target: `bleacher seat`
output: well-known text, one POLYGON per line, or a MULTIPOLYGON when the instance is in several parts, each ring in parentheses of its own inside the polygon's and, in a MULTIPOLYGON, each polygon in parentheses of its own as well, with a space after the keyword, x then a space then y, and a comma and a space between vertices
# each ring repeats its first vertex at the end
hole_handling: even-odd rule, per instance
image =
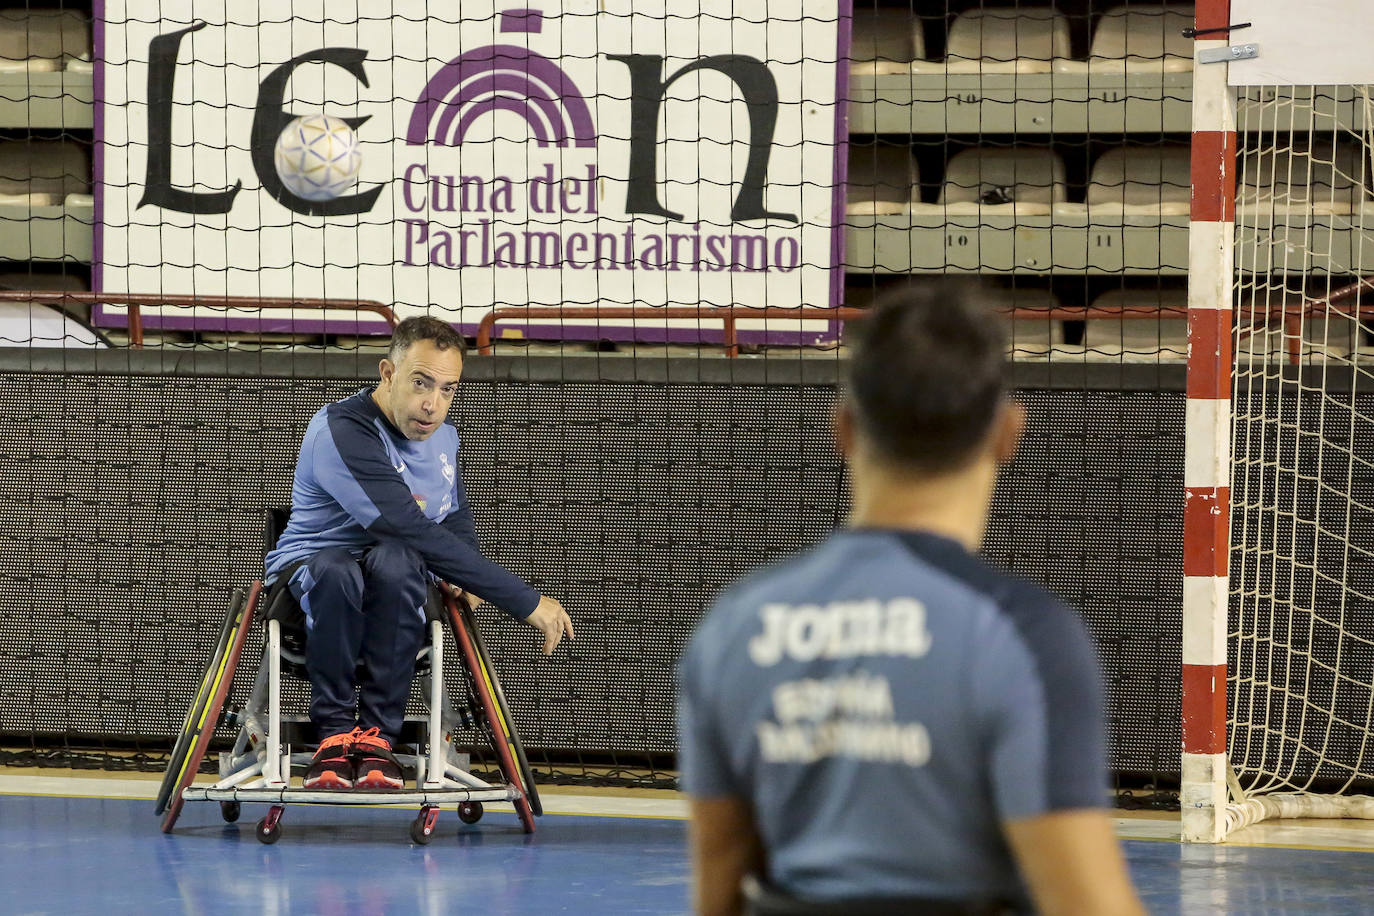
POLYGON ((1346 359, 1351 357, 1358 346, 1360 327, 1353 310, 1353 304, 1347 303, 1316 311, 1303 317, 1299 332, 1303 341, 1303 353, 1315 356, 1323 356, 1327 358, 1346 359))
POLYGON ((1114 148, 1103 154, 1092 167, 1085 204, 1068 203, 1055 206, 1056 215, 1095 214, 1109 216, 1188 216, 1191 208, 1190 165, 1190 147, 1184 143, 1159 146, 1114 148))
POLYGON ((1276 288, 1255 289, 1244 297, 1235 319, 1241 332, 1236 347, 1236 360, 1243 366, 1249 362, 1289 362, 1295 354, 1302 361, 1349 358, 1357 347, 1360 331, 1352 300, 1324 309, 1299 290, 1276 288), (1298 312, 1304 312, 1300 324, 1296 319, 1298 312), (1283 312, 1293 312, 1286 321, 1283 312))
MULTIPOLYGON (((1049 215, 1055 204, 1066 200, 1065 171, 1063 162, 1059 155, 1048 147, 975 148, 962 151, 949 160, 936 209, 947 215, 1049 215)), ((924 208, 913 207, 913 212, 924 208)))
POLYGON ((1140 289, 1115 289, 1101 294, 1092 303, 1092 307, 1122 312, 1123 318, 1090 318, 1085 322, 1084 339, 1085 356, 1090 360, 1101 359, 1126 362, 1139 361, 1184 361, 1187 357, 1187 319, 1181 312, 1175 317, 1162 317, 1158 313, 1161 308, 1185 310, 1187 306, 1187 291, 1181 288, 1140 289))
POLYGON ((1054 69, 1058 72, 1122 73, 1129 72, 1188 72, 1193 67, 1193 40, 1183 37, 1183 30, 1192 27, 1194 19, 1193 5, 1163 4, 1154 5, 1130 4, 1115 7, 1106 11, 1096 25, 1088 61, 1057 60, 1054 69))
POLYGON ((853 215, 888 215, 905 213, 913 200, 919 196, 919 178, 916 162, 909 147, 889 144, 866 144, 850 143, 848 149, 848 168, 846 213, 853 215))
POLYGON ((1240 306, 1234 313, 1234 355, 1239 371, 1244 371, 1246 364, 1285 360, 1287 355, 1283 321, 1265 316, 1266 311, 1300 307, 1303 299, 1302 291, 1271 287, 1266 281, 1260 289, 1251 288, 1240 297, 1240 306))
POLYGON ((1240 323, 1234 336, 1234 355, 1238 372, 1246 372, 1249 365, 1256 364, 1262 365, 1273 362, 1282 362, 1287 360, 1287 346, 1282 325, 1278 322, 1271 324, 1266 323, 1261 320, 1253 324, 1240 323))
POLYGON ((1360 184, 1365 173, 1359 152, 1354 146, 1323 141, 1312 145, 1310 149, 1281 146, 1277 149, 1253 149, 1242 152, 1237 180, 1237 208, 1241 215, 1263 215, 1271 212, 1277 215, 1316 215, 1349 214, 1358 206, 1367 206, 1368 193, 1360 184))
POLYGON ((92 45, 90 18, 74 10, 0 9, 0 73, 47 72, 62 70, 74 61, 84 61, 89 69, 92 45))
POLYGON ((1056 59, 1069 57, 1070 41, 1067 18, 1050 7, 1023 7, 1018 9, 981 9, 964 12, 955 19, 948 33, 944 65, 918 64, 912 68, 917 71, 938 67, 949 73, 1049 73, 1056 59))
POLYGON ((922 21, 910 11, 887 9, 854 10, 852 21, 850 74, 872 75, 910 72, 913 61, 922 59, 925 55, 924 31, 922 21))
POLYGON ((999 298, 999 305, 1025 310, 1044 311, 1046 317, 1015 317, 1009 322, 1008 333, 1009 353, 1013 359, 1034 359, 1047 357, 1064 344, 1063 321, 1048 317, 1051 311, 1060 307, 1060 300, 1050 290, 1033 288, 1016 288, 1004 291, 999 298))
POLYGON ((68 141, 16 141, 0 142, 0 207, 35 207, 61 205, 71 195, 85 196, 90 194, 92 179, 88 152, 78 144, 68 141))

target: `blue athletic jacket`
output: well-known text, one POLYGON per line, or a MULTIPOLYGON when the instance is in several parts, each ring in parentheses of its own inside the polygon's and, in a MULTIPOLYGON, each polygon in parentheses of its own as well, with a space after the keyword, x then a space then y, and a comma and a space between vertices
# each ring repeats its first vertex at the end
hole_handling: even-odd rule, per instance
POLYGON ((368 389, 319 410, 308 424, 293 480, 291 520, 275 548, 266 556, 266 581, 271 582, 285 567, 327 548, 342 547, 359 555, 383 538, 401 539, 422 555, 431 573, 520 618, 526 618, 538 604, 539 593, 518 577, 483 556, 477 546, 473 518, 461 479, 458 434, 454 426, 443 423, 427 441, 410 441, 387 420, 368 389))

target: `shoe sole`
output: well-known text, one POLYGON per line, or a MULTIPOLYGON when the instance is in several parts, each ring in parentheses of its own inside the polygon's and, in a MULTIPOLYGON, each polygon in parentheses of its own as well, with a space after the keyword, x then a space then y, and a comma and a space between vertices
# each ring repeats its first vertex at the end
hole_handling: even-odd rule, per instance
POLYGON ((396 790, 404 788, 404 780, 390 777, 376 770, 372 770, 365 775, 355 780, 353 785, 353 789, 384 790, 396 790))
POLYGON ((304 782, 304 789, 349 789, 354 788, 354 783, 339 776, 333 770, 326 770, 318 776, 304 782))

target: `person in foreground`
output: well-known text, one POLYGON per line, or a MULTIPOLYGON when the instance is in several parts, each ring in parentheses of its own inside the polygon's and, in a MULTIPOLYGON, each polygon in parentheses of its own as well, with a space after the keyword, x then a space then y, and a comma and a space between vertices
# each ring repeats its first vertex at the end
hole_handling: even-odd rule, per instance
POLYGON ((445 423, 463 368, 464 340, 450 325, 429 317, 405 319, 395 330, 376 386, 318 410, 308 425, 295 471, 289 524, 266 560, 266 583, 283 580, 301 606, 307 624, 306 667, 312 687, 310 717, 322 740, 303 782, 306 789, 402 789, 404 776, 392 750, 399 736, 425 624, 424 606, 433 576, 442 579, 532 625, 543 634, 543 652, 550 655, 564 636, 573 637, 572 622, 558 601, 545 596, 481 554, 462 480, 457 429, 445 423))
POLYGON ((1031 912, 1101 916, 1142 913, 1108 816, 1102 693, 1094 654, 1078 616, 1046 591, 991 568, 974 556, 983 536, 998 467, 1011 459, 1024 425, 1023 409, 1008 399, 1002 328, 977 288, 945 285, 899 291, 850 329, 857 334, 836 419, 838 442, 852 477, 851 525, 811 550, 724 592, 690 643, 680 667, 679 729, 682 788, 688 793, 695 910, 702 914, 987 914, 1031 912))

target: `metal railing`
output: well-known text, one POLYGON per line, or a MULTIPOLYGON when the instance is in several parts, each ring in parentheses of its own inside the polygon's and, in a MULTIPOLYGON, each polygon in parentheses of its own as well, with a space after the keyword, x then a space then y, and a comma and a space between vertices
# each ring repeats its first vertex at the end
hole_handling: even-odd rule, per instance
POLYGON ((854 307, 758 307, 736 306, 514 306, 495 309, 487 313, 479 323, 476 343, 479 354, 490 355, 494 328, 498 321, 519 318, 527 320, 594 319, 648 319, 721 321, 723 326, 723 346, 728 357, 736 357, 739 353, 737 322, 742 319, 838 320, 845 321, 862 318, 867 310, 854 307))
POLYGON ((0 290, 0 302, 28 302, 55 305, 104 305, 127 308, 130 347, 142 348, 144 343, 142 307, 194 307, 220 309, 279 309, 368 311, 380 315, 393 331, 398 324, 391 307, 372 300, 206 295, 186 294, 106 293, 69 291, 0 290))

